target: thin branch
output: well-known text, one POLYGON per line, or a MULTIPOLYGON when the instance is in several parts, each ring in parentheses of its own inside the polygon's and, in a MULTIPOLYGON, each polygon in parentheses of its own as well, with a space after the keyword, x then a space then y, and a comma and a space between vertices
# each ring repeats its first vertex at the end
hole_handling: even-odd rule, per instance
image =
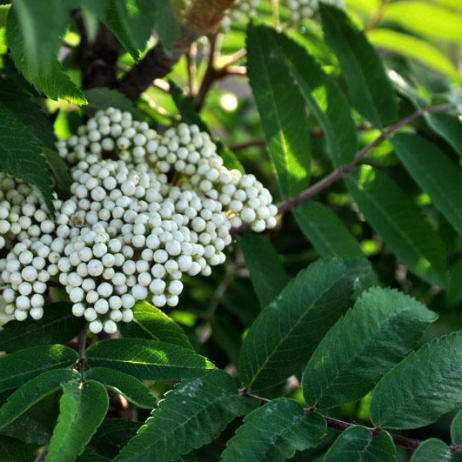
MULTIPOLYGON (((396 434, 390 434, 391 437, 395 445, 414 450, 422 443, 422 441, 396 434)), ((358 425, 356 424, 347 422, 327 416, 323 416, 329 428, 342 432, 349 428, 358 425)), ((239 395, 260 401, 260 405, 264 405, 270 402, 271 400, 260 396, 249 393, 248 389, 244 388, 239 391, 239 395)), ((365 427, 375 436, 383 430, 378 427, 365 427)), ((305 415, 309 415, 317 410, 314 407, 304 408, 305 415)), ((462 451, 462 446, 451 446, 451 453, 462 451)))
MULTIPOLYGON (((445 104, 421 109, 407 117, 399 121, 380 134, 374 141, 360 150, 356 155, 352 162, 339 168, 308 188, 299 195, 279 205, 278 210, 279 214, 283 214, 316 195, 337 181, 343 178, 353 170, 372 149, 379 145, 395 132, 423 116, 430 113, 444 112, 455 107, 455 104, 445 104)), ((242 225, 241 227, 232 229, 231 232, 234 235, 239 235, 249 229, 249 225, 242 225)))
POLYGON ((202 36, 214 33, 218 24, 221 20, 226 9, 232 6, 234 0, 195 0, 192 6, 186 16, 184 23, 181 28, 180 36, 175 43, 171 53, 167 53, 160 43, 147 53, 147 55, 129 71, 125 75, 118 83, 117 88, 129 98, 136 101, 143 92, 151 85, 153 80, 163 77, 169 73, 172 68, 187 51, 192 43, 202 36))
POLYGON ((391 2, 391 0, 382 0, 381 4, 375 13, 366 27, 365 31, 368 32, 374 29, 378 26, 384 15, 387 7, 391 2))
POLYGON ((218 71, 215 67, 215 60, 218 42, 218 38, 217 33, 208 36, 209 44, 209 52, 206 70, 197 96, 195 105, 196 107, 196 111, 199 112, 203 105, 207 94, 216 79, 217 79, 218 71))

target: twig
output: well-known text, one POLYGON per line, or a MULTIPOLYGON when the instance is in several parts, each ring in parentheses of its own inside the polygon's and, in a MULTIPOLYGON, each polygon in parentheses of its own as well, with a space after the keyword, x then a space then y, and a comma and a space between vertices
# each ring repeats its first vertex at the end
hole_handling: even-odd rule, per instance
MULTIPOLYGON (((390 434, 391 437, 395 445, 414 450, 422 443, 421 441, 396 434, 390 434)), ((358 425, 356 424, 347 422, 327 416, 323 416, 329 428, 342 432, 349 428, 358 425)), ((271 400, 260 396, 249 393, 248 389, 244 388, 239 391, 239 395, 260 401, 260 405, 264 405, 270 402, 271 400)), ((375 436, 383 430, 378 427, 365 427, 375 436)), ((304 408, 305 415, 309 415, 317 410, 314 407, 304 408)), ((462 446, 451 446, 451 453, 462 451, 462 446)))
POLYGON ((385 11, 387 7, 391 2, 391 0, 382 0, 381 4, 375 13, 372 17, 370 21, 367 25, 365 29, 366 33, 376 28, 382 19, 385 13, 385 11))
POLYGON ((117 88, 128 97, 135 101, 152 83, 154 79, 163 77, 169 73, 173 67, 188 50, 191 44, 200 37, 214 32, 226 9, 232 6, 234 0, 196 0, 188 12, 184 23, 181 28, 180 36, 175 43, 171 53, 167 53, 160 43, 147 53, 147 55, 129 71, 125 75, 118 83, 117 88))
POLYGON ((87 325, 86 323, 84 328, 81 332, 78 339, 79 355, 79 362, 78 360, 79 371, 81 375, 81 380, 83 380, 84 373, 86 368, 86 360, 85 355, 87 339, 88 327, 88 323, 87 325))
MULTIPOLYGON (((445 104, 421 109, 409 116, 399 121, 380 134, 374 141, 360 150, 356 155, 352 162, 337 169, 322 179, 305 190, 300 195, 286 201, 279 205, 278 210, 279 214, 283 214, 289 211, 298 205, 311 198, 351 172, 370 151, 375 147, 379 145, 384 141, 392 134, 410 123, 418 119, 426 114, 446 111, 455 107, 455 104, 445 104)), ((239 235, 249 229, 249 225, 243 225, 238 228, 231 229, 232 235, 239 235)))
POLYGON ((217 40, 217 32, 208 36, 209 44, 209 52, 206 70, 197 96, 195 105, 196 107, 196 111, 199 112, 203 105, 207 94, 214 82, 217 78, 218 71, 215 67, 215 60, 217 48, 218 41, 217 40))

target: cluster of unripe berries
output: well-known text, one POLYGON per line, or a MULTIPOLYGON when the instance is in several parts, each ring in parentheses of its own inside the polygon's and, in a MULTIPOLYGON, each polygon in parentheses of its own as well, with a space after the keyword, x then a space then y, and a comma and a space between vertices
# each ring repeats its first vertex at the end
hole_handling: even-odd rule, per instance
POLYGON ((232 243, 231 228, 247 224, 256 232, 275 227, 277 209, 272 203, 271 195, 254 176, 227 169, 208 134, 201 132, 198 127, 181 124, 161 135, 148 127, 147 123, 134 120, 129 113, 110 108, 98 112, 70 138, 57 144, 59 153, 71 167, 72 180, 71 197, 64 201, 55 198, 56 219, 50 219, 38 194, 30 187, 0 172, 0 245, 6 255, 0 262, 2 295, 7 304, 6 310, 18 320, 42 318, 48 284, 59 283, 65 290, 71 302, 73 315, 85 317, 92 332, 116 333, 119 321, 130 322, 133 318, 133 308, 137 301, 149 299, 156 307, 177 306, 183 287, 182 276, 211 275, 212 267, 225 262, 224 249, 232 243))
POLYGON ((344 5, 344 0, 284 0, 283 4, 286 5, 290 12, 290 20, 292 24, 296 25, 305 19, 310 18, 318 11, 320 2, 333 5, 343 9, 344 5))

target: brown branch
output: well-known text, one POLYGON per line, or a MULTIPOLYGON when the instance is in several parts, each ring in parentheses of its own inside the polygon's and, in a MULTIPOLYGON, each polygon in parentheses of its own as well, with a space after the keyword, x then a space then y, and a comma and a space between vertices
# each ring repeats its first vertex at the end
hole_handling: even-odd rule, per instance
MULTIPOLYGON (((391 437, 395 445, 414 450, 422 443, 422 441, 396 434, 390 434, 391 437)), ((347 422, 327 416, 323 416, 326 422, 328 428, 330 428, 342 432, 349 428, 358 425, 356 424, 347 422)), ((244 388, 239 391, 239 395, 260 401, 260 405, 264 405, 270 402, 272 400, 249 393, 248 389, 244 388)), ((383 430, 379 427, 366 427, 374 437, 383 430)), ((314 407, 304 408, 305 415, 309 415, 317 410, 314 407)), ((462 446, 450 446, 451 453, 462 451, 462 446)))
POLYGON ((193 6, 191 7, 181 28, 180 36, 174 45, 171 54, 167 53, 159 42, 147 55, 129 71, 125 75, 118 83, 117 89, 133 100, 137 100, 142 93, 151 85, 154 79, 163 77, 169 73, 172 68, 187 51, 192 43, 202 36, 214 33, 217 26, 223 16, 225 10, 232 6, 234 0, 195 0, 193 6))
MULTIPOLYGON (((380 134, 374 141, 360 150, 356 155, 352 162, 337 169, 319 181, 308 188, 299 195, 286 201, 279 205, 278 210, 279 214, 284 214, 305 201, 311 198, 351 172, 372 149, 379 145, 395 132, 423 116, 426 114, 446 111, 455 107, 455 104, 445 104, 421 109, 407 117, 399 121, 380 134)), ((243 225, 238 228, 231 229, 231 235, 237 235, 241 234, 249 229, 249 225, 243 225)))

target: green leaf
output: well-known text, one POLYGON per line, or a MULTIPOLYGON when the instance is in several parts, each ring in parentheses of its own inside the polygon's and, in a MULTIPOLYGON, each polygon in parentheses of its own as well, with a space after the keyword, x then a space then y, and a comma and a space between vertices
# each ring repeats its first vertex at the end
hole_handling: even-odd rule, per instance
POLYGON ((462 195, 462 174, 459 167, 436 145, 416 134, 396 134, 391 140, 396 153, 413 178, 430 197, 435 205, 447 219, 458 233, 462 236, 462 210, 460 206, 462 195))
POLYGON ((5 324, 0 332, 0 351, 12 352, 24 348, 41 345, 49 345, 55 342, 58 344, 64 344, 79 334, 85 325, 85 321, 72 315, 71 308, 71 304, 63 302, 46 305, 43 318, 39 321, 29 318, 24 321, 20 321, 12 320, 5 324))
POLYGON ((448 285, 447 290, 447 302, 449 306, 454 306, 462 301, 462 285, 459 283, 462 279, 462 259, 459 259, 450 269, 450 273, 448 285))
POLYGON ((240 462, 246 460, 254 462, 265 461, 282 462, 291 458, 296 452, 315 447, 319 445, 326 432, 326 424, 324 418, 319 413, 312 413, 306 417, 303 408, 295 401, 285 398, 278 398, 257 409, 245 417, 243 425, 239 427, 234 436, 228 441, 226 449, 222 453, 222 462, 240 462))
POLYGON ((55 189, 61 199, 70 197, 70 188, 73 181, 71 176, 67 165, 63 158, 61 158, 57 151, 49 149, 45 147, 43 151, 48 163, 48 165, 54 176, 56 185, 55 184, 55 189))
POLYGON ((66 24, 69 19, 71 4, 57 0, 39 0, 35 1, 21 0, 14 2, 15 8, 10 10, 7 20, 7 41, 14 61, 17 68, 24 76, 38 91, 53 99, 63 98, 77 104, 86 104, 85 96, 64 72, 61 64, 57 61, 56 56, 60 42, 60 36, 65 30, 66 24))
POLYGON ((287 285, 276 299, 264 309, 251 326, 242 346, 239 363, 240 374, 242 383, 253 390, 264 390, 284 381, 287 377, 299 371, 304 366, 319 342, 328 330, 353 302, 354 297, 374 282, 370 266, 363 260, 345 262, 339 259, 326 258, 310 265, 307 269, 303 270, 287 285))
POLYGON ((116 90, 108 88, 93 88, 85 91, 85 95, 88 101, 88 105, 84 108, 89 114, 93 115, 99 110, 111 107, 119 108, 119 110, 131 113, 135 119, 142 121, 143 117, 136 107, 134 103, 124 95, 116 90))
POLYGON ((77 372, 70 369, 57 369, 55 370, 47 371, 27 382, 10 395, 5 403, 0 409, 0 427, 2 429, 14 421, 42 399, 58 390, 61 385, 79 376, 77 372))
POLYGON ((113 369, 101 367, 93 368, 86 372, 86 378, 97 381, 103 384, 111 390, 122 395, 128 401, 140 408, 152 409, 156 403, 154 396, 150 393, 148 388, 140 381, 132 376, 113 369))
POLYGON ((219 370, 214 370, 199 378, 183 382, 166 395, 137 434, 122 450, 113 462, 143 462, 148 460, 152 462, 161 462, 176 461, 179 457, 216 439, 229 423, 237 417, 246 413, 253 408, 248 399, 239 396, 234 380, 227 374, 219 370))
POLYGON ((173 51, 173 46, 180 34, 180 27, 176 19, 171 2, 166 2, 163 0, 155 0, 155 27, 156 31, 159 35, 160 40, 164 48, 170 53, 173 51))
POLYGON ((368 39, 377 47, 397 53, 409 58, 416 60, 429 67, 459 82, 461 81, 460 75, 450 60, 441 52, 438 49, 427 42, 412 36, 384 28, 372 30, 368 34, 368 39))
POLYGON ((2 105, 19 121, 23 123, 34 136, 38 143, 54 151, 55 147, 55 137, 53 131, 53 125, 47 116, 42 110, 40 106, 32 99, 30 95, 25 92, 19 87, 5 79, 0 79, 0 100, 2 105))
POLYGON ((274 248, 268 240, 252 232, 247 232, 239 238, 239 246, 244 255, 246 266, 249 272, 252 283, 259 300, 262 308, 266 307, 270 302, 274 300, 281 291, 287 284, 289 280, 289 276, 285 270, 279 256, 274 248))
POLYGON ((422 442, 414 452, 411 458, 410 462, 450 462, 452 458, 450 450, 448 446, 442 441, 435 438, 431 438, 423 442, 422 442))
POLYGON ((17 178, 37 187, 41 193, 46 204, 50 211, 54 211, 52 199, 52 179, 51 174, 48 168, 46 159, 42 154, 42 150, 40 145, 34 136, 21 121, 16 118, 15 114, 10 112, 9 108, 0 101, 0 169, 17 178))
POLYGON ((184 348, 173 344, 151 340, 132 338, 121 338, 108 340, 96 343, 87 350, 86 355, 90 367, 110 367, 132 375, 142 380, 177 380, 199 376, 209 369, 213 369, 214 365, 203 357, 195 353, 188 348, 184 348))
POLYGON ((318 63, 301 45, 281 34, 277 34, 271 29, 267 29, 266 33, 273 35, 279 46, 271 51, 274 55, 277 51, 279 59, 284 62, 291 77, 296 83, 307 105, 319 122, 325 134, 327 149, 335 167, 350 163, 355 157, 357 150, 357 141, 356 128, 351 113, 350 105, 333 78, 326 74, 318 63))
POLYGON ((438 133, 456 152, 462 158, 462 122, 457 116, 441 113, 439 114, 426 114, 425 119, 434 131, 438 133))
POLYGON ((462 37, 460 32, 462 29, 462 18, 445 8, 420 1, 408 1, 403 3, 399 2, 388 5, 384 10, 383 20, 391 21, 412 32, 416 33, 416 35, 435 39, 462 41, 462 37))
POLYGON ((392 180, 383 173, 368 166, 363 166, 346 178, 346 184, 351 195, 368 222, 383 239, 385 243, 412 272, 429 282, 444 287, 445 283, 446 259, 446 253, 442 241, 422 215, 420 211, 405 192, 392 180))
POLYGON ((50 345, 46 346, 38 346, 21 350, 7 355, 0 358, 0 392, 15 388, 18 386, 48 370, 66 367, 75 363, 78 358, 78 354, 73 350, 65 346, 59 345, 50 345))
POLYGON ((281 58, 281 51, 276 33, 271 29, 261 26, 255 26, 250 23, 247 33, 248 76, 260 115, 269 153, 276 170, 278 177, 281 195, 285 198, 296 195, 308 185, 311 159, 310 150, 310 124, 305 104, 293 79, 287 70, 287 66, 281 58))
POLYGON ((172 319, 159 309, 146 302, 138 302, 133 309, 134 318, 132 322, 125 324, 121 327, 121 332, 124 337, 134 337, 151 339, 173 344, 192 349, 191 344, 181 328, 172 319))
POLYGON ((82 453, 85 447, 103 420, 108 408, 109 400, 107 393, 104 386, 94 381, 88 381, 83 383, 78 381, 70 381, 63 385, 63 394, 60 401, 60 414, 49 445, 48 452, 45 462, 72 462, 82 453))
POLYGON ((438 317, 417 301, 396 291, 390 289, 374 288, 363 293, 352 308, 327 333, 311 357, 303 375, 303 392, 308 405, 320 408, 328 408, 355 401, 365 395, 383 375, 402 359, 416 344, 429 324, 438 317))
POLYGON ((396 452, 395 447, 391 438, 387 432, 382 431, 374 437, 369 429, 359 426, 353 426, 344 431, 336 440, 324 457, 323 462, 355 462, 359 461, 376 462, 396 462, 396 452))
MULTIPOLYGON (((100 18, 111 30, 127 51, 132 55, 135 60, 139 60, 140 52, 144 50, 152 33, 156 19, 156 12, 152 0, 109 0, 109 7, 105 13, 105 17, 100 18)), ((94 8, 90 5, 90 9, 94 8)))
POLYGON ((358 258, 365 257, 356 239, 351 234, 340 219, 328 208, 316 202, 305 202, 294 208, 294 215, 299 226, 306 237, 322 257, 334 256, 342 258, 358 258))
POLYGON ((462 443, 462 410, 460 410, 453 419, 451 425, 451 439, 453 444, 457 445, 461 445, 462 443))
POLYGON ((382 61, 361 30, 355 26, 344 11, 335 7, 321 2, 320 9, 325 37, 328 44, 337 56, 353 103, 359 112, 376 127, 383 128, 393 123, 397 118, 398 112, 397 99, 391 83, 386 74, 382 61))
POLYGON ((370 408, 371 420, 377 426, 398 429, 405 429, 418 428, 436 421, 439 416, 456 408, 462 404, 462 383, 460 379, 460 371, 462 367, 462 332, 457 332, 432 340, 416 352, 411 354, 383 377, 378 383, 372 396, 370 408))
POLYGON ((26 444, 15 439, 7 437, 0 436, 0 455, 2 461, 7 462, 33 462, 36 458, 36 446, 26 444))
POLYGON ((112 459, 117 455, 120 450, 131 438, 135 436, 138 430, 143 424, 142 422, 134 422, 130 420, 118 418, 106 418, 100 426, 91 441, 89 446, 96 448, 99 452, 112 459))

